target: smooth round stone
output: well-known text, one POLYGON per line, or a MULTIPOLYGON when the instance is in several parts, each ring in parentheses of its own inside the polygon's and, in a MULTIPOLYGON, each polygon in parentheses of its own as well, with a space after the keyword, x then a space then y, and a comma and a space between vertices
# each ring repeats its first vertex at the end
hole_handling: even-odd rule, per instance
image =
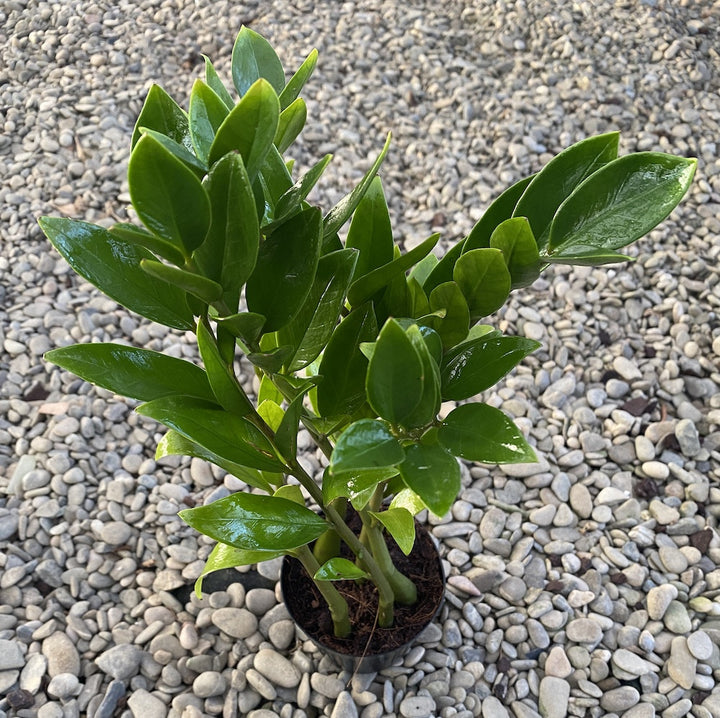
POLYGON ((692 629, 690 618, 684 605, 678 601, 673 600, 670 604, 663 618, 664 623, 667 628, 674 633, 683 635, 689 633, 692 629))
POLYGON ((527 592, 527 587, 524 581, 518 577, 510 576, 497 589, 499 594, 508 601, 512 603, 515 603, 522 600, 527 592))
POLYGON ((572 621, 566 626, 566 633, 569 640, 579 643, 595 643, 601 640, 602 636, 602 627, 595 621, 588 618, 580 618, 572 621))
POLYGON ((332 700, 336 699, 344 689, 345 683, 334 676, 320 673, 313 673, 311 676, 311 685, 314 690, 324 696, 332 700))
POLYGON ((245 639, 254 634, 258 626, 258 619, 254 614, 243 608, 225 607, 214 610, 210 619, 214 625, 230 637, 240 639, 245 639))
POLYGON ((278 621, 272 624, 268 630, 268 637, 273 646, 279 650, 287 650, 295 639, 295 623, 291 620, 287 619, 278 621))
POLYGON ((358 718, 357 706, 349 691, 344 691, 337 699, 329 718, 358 718))
POLYGON ((193 682, 192 688, 194 695, 203 698, 222 695, 225 691, 226 687, 226 682, 223 676, 219 672, 213 671, 205 671, 197 676, 193 682))
POLYGON ((640 676, 652 672, 651 666, 639 656, 626 649, 621 648, 615 651, 612 656, 612 661, 615 666, 620 669, 635 676, 640 676))
POLYGON ((638 703, 640 698, 640 694, 637 689, 631 686, 623 686, 605 692, 603 696, 600 700, 600 704, 602 708, 609 712, 620 713, 627 710, 638 703))
POLYGON ((300 672, 293 663, 286 658, 275 651, 270 649, 261 649, 254 657, 253 665, 256 670, 274 684, 286 688, 296 688, 300 682, 301 676, 300 672))
POLYGON ((659 550, 659 556, 662 563, 669 572, 676 574, 682 574, 688 567, 688 559, 679 549, 669 546, 662 546, 659 550))
POLYGON ((114 546, 125 544, 128 542, 132 534, 132 528, 124 522, 118 521, 112 521, 105 524, 101 531, 100 536, 103 541, 114 546))
POLYGON ((79 691, 80 683, 78 677, 71 673, 61 673, 52 678, 47 688, 48 694, 56 698, 62 699, 66 699, 74 695, 79 691))
POLYGON ((425 696, 418 695, 414 696, 408 696, 402 700, 399 707, 400 715, 406 718, 427 718, 435 713, 436 707, 436 703, 432 696, 425 696))
POLYGON ((668 478, 670 473, 669 467, 663 462, 652 460, 654 461, 647 461, 642 463, 641 467, 644 474, 649 477, 658 481, 662 481, 668 478))
POLYGON ((569 497, 570 506, 577 515, 581 518, 586 519, 590 517, 594 506, 592 497, 588 488, 583 484, 576 483, 571 487, 569 497))
POLYGON ((562 646, 554 646, 549 653, 546 660, 544 668, 546 675, 564 679, 572 674, 573 669, 562 646))
POLYGON ((269 589, 255 588, 247 592, 245 599, 245 605, 247 609, 257 616, 262 616, 274 606, 277 602, 274 591, 269 589))
POLYGON ((566 718, 570 693, 570 684, 566 681, 560 678, 552 676, 546 676, 540 681, 538 702, 541 715, 545 718, 566 718))
POLYGON ((713 644, 708 634, 701 630, 691 633, 687 638, 687 648, 694 657, 702 661, 709 659, 713 653, 713 644))
POLYGON ((80 658, 77 650, 74 644, 66 634, 62 632, 55 632, 44 640, 42 644, 42 653, 47 659, 47 673, 51 678, 62 673, 71 673, 75 675, 79 675, 80 669, 80 658))
POLYGON ((127 680, 138 673, 143 654, 138 646, 130 644, 122 644, 113 647, 98 656, 95 660, 96 665, 104 672, 109 675, 118 680, 127 680))
POLYGON ((647 609, 649 617, 653 620, 661 620, 664 616, 670 604, 678 595, 678 589, 673 585, 669 584, 665 584, 650 589, 647 595, 647 609))

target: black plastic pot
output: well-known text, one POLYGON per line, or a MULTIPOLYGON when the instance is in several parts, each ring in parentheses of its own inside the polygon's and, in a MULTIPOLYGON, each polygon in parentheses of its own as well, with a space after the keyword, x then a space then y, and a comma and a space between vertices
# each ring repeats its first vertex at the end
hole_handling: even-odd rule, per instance
MULTIPOLYGON (((427 596, 419 595, 418 603, 425 618, 415 626, 416 630, 403 642, 389 650, 379 651, 370 646, 362 653, 355 653, 348 651, 341 640, 332 638, 335 647, 328 645, 321 635, 310 627, 303 619, 309 605, 318 606, 318 600, 311 590, 298 591, 296 584, 298 574, 308 577, 298 560, 286 555, 282 566, 280 580, 284 600, 289 613, 296 625, 310 638, 320 651, 332 658, 339 667, 350 672, 364 673, 377 672, 394 664, 397 659, 407 654, 413 646, 418 636, 436 617, 443 603, 445 579, 441 558, 433 541, 424 527, 416 523, 417 538, 415 547, 408 558, 412 559, 420 541, 430 542, 435 556, 429 562, 426 556, 422 558, 424 572, 433 573, 439 578, 442 588, 437 596, 427 596)), ((383 631, 393 631, 392 627, 383 631)), ((319 604, 324 610, 325 604, 319 604)))

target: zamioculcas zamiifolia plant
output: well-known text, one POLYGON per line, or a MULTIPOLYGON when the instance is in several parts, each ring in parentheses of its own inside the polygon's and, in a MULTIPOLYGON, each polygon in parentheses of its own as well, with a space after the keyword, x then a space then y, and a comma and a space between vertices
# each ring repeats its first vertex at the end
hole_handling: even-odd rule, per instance
POLYGON ((232 52, 233 95, 206 58, 204 78, 193 82, 187 111, 156 84, 149 90, 133 134, 128 170, 129 197, 141 224, 117 223, 109 229, 73 219, 43 216, 39 225, 72 268, 114 300, 146 318, 197 337, 201 364, 122 344, 95 343, 58 348, 48 353, 48 360, 97 385, 142 402, 136 411, 167 426, 156 456, 185 455, 210 461, 244 482, 248 489, 180 513, 186 523, 217 541, 203 573, 291 554, 301 562, 328 603, 337 637, 353 632, 346 601, 333 580, 352 580, 377 587, 377 626, 392 625, 394 606, 416 602, 416 585, 395 567, 388 550, 393 541, 408 555, 416 537, 414 516, 425 508, 442 517, 450 508, 462 485, 458 459, 491 464, 536 461, 534 451, 507 415, 474 398, 490 388, 540 345, 524 337, 506 335, 481 321, 502 307, 512 290, 532 283, 549 264, 601 265, 629 259, 617 251, 649 232, 673 210, 689 187, 696 161, 649 151, 618 157, 618 133, 612 132, 580 141, 556 156, 543 169, 508 188, 490 206, 466 238, 455 243, 439 261, 433 251, 440 239, 435 233, 406 253, 394 242, 379 172, 389 141, 356 187, 327 212, 307 200, 332 158, 328 155, 298 176, 286 154, 306 122, 306 104, 299 95, 317 62, 314 50, 289 80, 272 46, 252 29, 241 29, 232 52), (298 456, 298 432, 304 426, 327 460, 322 476, 309 476, 298 456), (244 392, 238 364, 241 354, 251 363, 260 382, 257 397, 244 392), (352 509, 360 517, 361 531, 347 525, 352 509), (458 402, 445 416, 439 415, 442 402, 458 402))

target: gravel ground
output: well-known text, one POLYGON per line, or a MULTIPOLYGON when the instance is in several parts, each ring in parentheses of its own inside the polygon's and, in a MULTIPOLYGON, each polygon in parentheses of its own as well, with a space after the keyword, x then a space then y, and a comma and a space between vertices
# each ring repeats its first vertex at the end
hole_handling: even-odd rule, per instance
POLYGON ((52 2, 5 0, 0 9, 0 232, 0 717, 311 717, 514 716, 720 717, 720 366, 720 165, 716 145, 720 132, 720 3, 658 0, 379 2, 116 0, 52 2), (76 341, 118 341, 195 357, 189 338, 132 317, 77 278, 43 239, 34 219, 44 212, 103 222, 125 217, 127 151, 131 129, 151 80, 185 102, 203 51, 226 73, 234 35, 244 22, 268 37, 291 68, 317 45, 321 63, 307 93, 312 121, 297 152, 300 166, 330 150, 336 155, 320 198, 329 204, 345 193, 392 128, 395 140, 383 173, 397 232, 409 246, 438 229, 448 241, 464 236, 495 194, 575 140, 619 128, 622 151, 652 149, 699 157, 698 173, 689 197, 663 226, 631 250, 638 262, 605 270, 557 268, 514 298, 498 319, 500 327, 538 339, 545 345, 487 399, 516 418, 542 457, 538 465, 502 468, 469 467, 451 516, 431 521, 450 575, 446 607, 402 664, 374 676, 341 674, 298 635, 276 596, 277 563, 262 564, 237 583, 197 600, 187 592, 212 546, 178 521, 176 513, 187 501, 209 501, 238 488, 237 481, 196 461, 154 462, 159 426, 133 414, 131 404, 43 364, 44 351, 76 341))

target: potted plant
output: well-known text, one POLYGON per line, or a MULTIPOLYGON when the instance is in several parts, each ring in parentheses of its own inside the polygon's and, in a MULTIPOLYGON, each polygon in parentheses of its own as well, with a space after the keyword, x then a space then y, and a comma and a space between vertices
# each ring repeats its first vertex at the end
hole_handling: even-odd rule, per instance
POLYGON ((318 52, 313 51, 289 80, 271 44, 249 28, 241 29, 232 52, 232 80, 239 99, 235 99, 206 57, 204 78, 193 83, 187 112, 156 84, 149 90, 134 131, 127 175, 131 202, 141 224, 119 223, 107 228, 68 218, 41 217, 41 229, 73 269, 114 300, 152 321, 196 335, 202 365, 122 344, 85 344, 54 349, 47 359, 97 385, 142 402, 136 411, 167 426, 157 456, 182 454, 210 461, 243 481, 248 489, 180 513, 188 524, 218 541, 195 588, 208 572, 282 556, 293 557, 282 580, 289 600, 307 589, 316 596, 300 600, 315 614, 305 632, 338 652, 372 656, 405 643, 434 617, 442 597, 442 567, 428 538, 417 532, 414 517, 425 508, 440 516, 448 511, 461 487, 460 459, 494 464, 535 461, 533 449, 507 415, 474 398, 491 387, 540 345, 523 337, 505 335, 481 321, 501 308, 514 288, 529 286, 549 264, 601 265, 629 259, 616 251, 646 234, 673 210, 691 183, 696 160, 646 151, 619 157, 617 132, 588 138, 561 152, 536 174, 514 184, 493 202, 466 238, 455 243, 440 260, 435 255, 436 233, 406 253, 395 244, 378 171, 388 151, 389 140, 357 186, 327 212, 307 199, 332 158, 326 155, 297 179, 287 153, 306 122, 307 108, 299 94, 315 67, 318 52), (322 476, 309 476, 297 449, 302 428, 326 459, 322 476), (240 359, 251 364, 258 380, 256 396, 243 388, 240 359))

